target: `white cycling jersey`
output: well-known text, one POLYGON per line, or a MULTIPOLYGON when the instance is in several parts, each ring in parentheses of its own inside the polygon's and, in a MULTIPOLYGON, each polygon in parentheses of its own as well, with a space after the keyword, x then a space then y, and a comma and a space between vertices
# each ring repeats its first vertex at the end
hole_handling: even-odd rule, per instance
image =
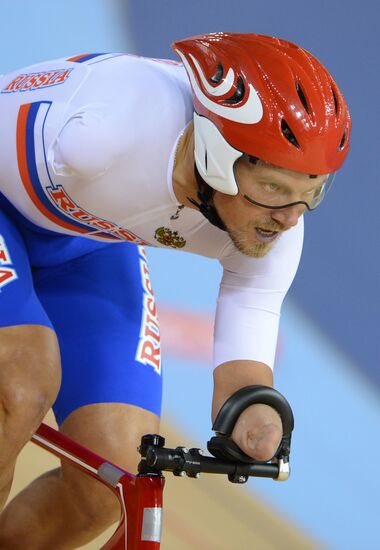
POLYGON ((173 248, 220 260, 224 270, 220 288, 215 325, 215 366, 230 360, 246 359, 255 360, 273 367, 281 305, 296 273, 302 248, 303 221, 283 235, 266 257, 259 259, 246 257, 236 249, 227 233, 213 226, 196 210, 180 206, 173 192, 172 179, 175 149, 181 134, 192 118, 193 110, 191 91, 184 68, 178 63, 121 54, 91 54, 41 63, 0 77, 0 140, 0 191, 28 219, 43 228, 70 235, 79 235, 106 242, 129 241, 138 244, 173 248))

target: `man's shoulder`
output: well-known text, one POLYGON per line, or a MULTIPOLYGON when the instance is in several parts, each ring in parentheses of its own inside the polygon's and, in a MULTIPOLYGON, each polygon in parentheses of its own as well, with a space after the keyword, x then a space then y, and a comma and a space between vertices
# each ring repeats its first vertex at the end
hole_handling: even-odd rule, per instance
POLYGON ((131 86, 136 88, 141 84, 145 84, 144 76, 153 80, 160 79, 171 84, 177 83, 189 86, 185 70, 181 64, 172 60, 149 58, 126 53, 110 52, 112 53, 96 53, 72 55, 42 61, 16 69, 1 76, 3 93, 38 90, 59 85, 73 80, 72 75, 77 73, 99 75, 105 86, 111 89, 124 77, 129 79, 127 89, 131 86))

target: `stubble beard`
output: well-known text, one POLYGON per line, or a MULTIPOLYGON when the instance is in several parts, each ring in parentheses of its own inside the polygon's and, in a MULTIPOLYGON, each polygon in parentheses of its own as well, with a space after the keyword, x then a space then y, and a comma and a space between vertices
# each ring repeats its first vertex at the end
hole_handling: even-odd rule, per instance
POLYGON ((271 220, 263 220, 257 221, 256 220, 250 222, 245 230, 233 230, 227 227, 225 227, 235 247, 242 253, 247 256, 255 258, 262 258, 266 256, 278 241, 283 230, 278 224, 276 224, 271 220), (277 237, 271 242, 252 242, 247 236, 255 232, 255 227, 260 227, 270 231, 278 231, 279 233, 277 237))
POLYGON ((239 231, 227 231, 233 243, 238 250, 245 255, 250 257, 257 258, 262 258, 268 254, 268 253, 273 247, 276 241, 269 243, 254 243, 256 244, 249 243, 245 232, 239 231))

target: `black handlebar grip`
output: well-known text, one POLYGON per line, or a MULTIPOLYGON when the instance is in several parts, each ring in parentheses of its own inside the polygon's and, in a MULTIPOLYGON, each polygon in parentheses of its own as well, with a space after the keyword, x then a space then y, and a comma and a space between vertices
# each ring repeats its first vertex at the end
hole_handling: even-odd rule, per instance
POLYGON ((281 393, 271 387, 258 385, 251 385, 243 388, 234 393, 223 405, 218 414, 214 422, 212 429, 222 435, 230 436, 240 415, 245 409, 254 404, 265 404, 270 406, 276 410, 281 418, 284 438, 290 437, 292 431, 294 427, 294 418, 292 410, 289 403, 281 393))

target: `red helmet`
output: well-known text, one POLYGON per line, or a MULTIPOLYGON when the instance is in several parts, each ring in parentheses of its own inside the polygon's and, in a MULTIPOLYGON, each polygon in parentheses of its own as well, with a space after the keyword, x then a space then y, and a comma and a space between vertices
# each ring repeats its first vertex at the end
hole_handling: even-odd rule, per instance
POLYGON ((330 74, 316 58, 300 47, 286 40, 256 34, 214 33, 185 39, 174 43, 173 47, 183 61, 193 90, 194 104, 195 161, 202 178, 214 189, 233 195, 238 192, 233 169, 234 162, 244 154, 290 170, 316 175, 333 173, 341 167, 348 152, 351 123, 348 108, 344 98, 330 74))

